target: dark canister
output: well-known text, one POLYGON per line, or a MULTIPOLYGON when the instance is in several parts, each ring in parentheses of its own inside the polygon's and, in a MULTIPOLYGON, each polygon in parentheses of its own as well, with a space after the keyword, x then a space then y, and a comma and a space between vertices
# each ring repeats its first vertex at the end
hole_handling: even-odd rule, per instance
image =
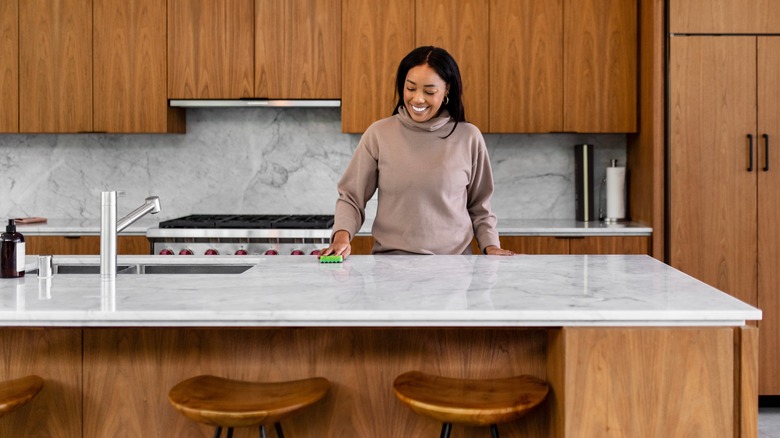
POLYGON ((16 227, 14 219, 9 219, 6 231, 0 235, 1 244, 0 249, 0 277, 5 278, 12 278, 23 277, 25 274, 25 247, 24 236, 16 231, 16 227))

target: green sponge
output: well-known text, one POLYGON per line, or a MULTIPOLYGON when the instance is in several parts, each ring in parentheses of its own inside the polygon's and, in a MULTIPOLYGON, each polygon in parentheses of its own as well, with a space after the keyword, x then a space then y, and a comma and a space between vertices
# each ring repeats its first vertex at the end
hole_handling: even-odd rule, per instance
POLYGON ((319 256, 319 262, 322 263, 342 263, 343 261, 343 256, 341 255, 323 255, 319 256))

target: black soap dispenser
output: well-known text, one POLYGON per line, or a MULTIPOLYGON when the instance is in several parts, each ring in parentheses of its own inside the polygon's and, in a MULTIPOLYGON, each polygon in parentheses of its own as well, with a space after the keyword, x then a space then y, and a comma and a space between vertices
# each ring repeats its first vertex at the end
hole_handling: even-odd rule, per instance
POLYGON ((20 233, 16 232, 16 228, 14 219, 9 219, 6 232, 0 235, 1 246, 0 247, 0 277, 5 278, 13 278, 24 277, 25 273, 25 247, 24 236, 20 233))

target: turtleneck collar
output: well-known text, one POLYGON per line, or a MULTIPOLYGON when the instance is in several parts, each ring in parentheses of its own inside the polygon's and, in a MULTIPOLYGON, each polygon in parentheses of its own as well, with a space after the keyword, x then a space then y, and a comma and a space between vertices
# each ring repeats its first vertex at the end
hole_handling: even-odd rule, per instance
POLYGON ((424 122, 418 122, 412 119, 404 105, 400 105, 396 116, 403 124, 409 127, 432 132, 441 128, 447 124, 451 119, 451 117, 446 109, 443 109, 438 116, 432 118, 424 122))

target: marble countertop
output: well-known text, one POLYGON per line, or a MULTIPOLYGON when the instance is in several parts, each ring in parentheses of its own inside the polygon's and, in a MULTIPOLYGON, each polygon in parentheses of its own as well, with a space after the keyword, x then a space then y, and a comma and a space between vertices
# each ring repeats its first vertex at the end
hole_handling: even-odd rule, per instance
MULTIPOLYGON (((608 224, 599 221, 591 222, 582 222, 564 219, 499 219, 497 227, 500 235, 549 236, 604 236, 608 235, 621 236, 650 236, 653 228, 636 222, 623 222, 608 224)), ((50 219, 44 224, 17 225, 17 230, 24 235, 100 235, 100 219, 50 219)), ((146 235, 147 229, 158 226, 159 219, 148 216, 143 218, 123 231, 120 235, 146 235)), ((368 219, 357 235, 370 235, 372 222, 368 219)), ((331 231, 327 230, 322 236, 329 237, 331 231)))
MULTIPOLYGON (((44 280, 31 271, 21 279, 0 279, 0 326, 37 326, 156 327, 361 326, 365 327, 472 326, 542 327, 547 326, 650 326, 743 325, 745 321, 761 319, 761 311, 707 285, 646 255, 592 256, 351 256, 343 264, 320 264, 314 256, 250 257, 252 268, 241 274, 119 274, 115 280, 102 280, 98 274, 59 274, 44 280)), ((119 264, 161 260, 160 256, 120 256, 119 264)), ((220 258, 193 256, 192 263, 235 262, 220 258)), ((35 269, 36 258, 28 255, 28 269, 35 269)), ((87 256, 80 259, 97 263, 87 256)))

